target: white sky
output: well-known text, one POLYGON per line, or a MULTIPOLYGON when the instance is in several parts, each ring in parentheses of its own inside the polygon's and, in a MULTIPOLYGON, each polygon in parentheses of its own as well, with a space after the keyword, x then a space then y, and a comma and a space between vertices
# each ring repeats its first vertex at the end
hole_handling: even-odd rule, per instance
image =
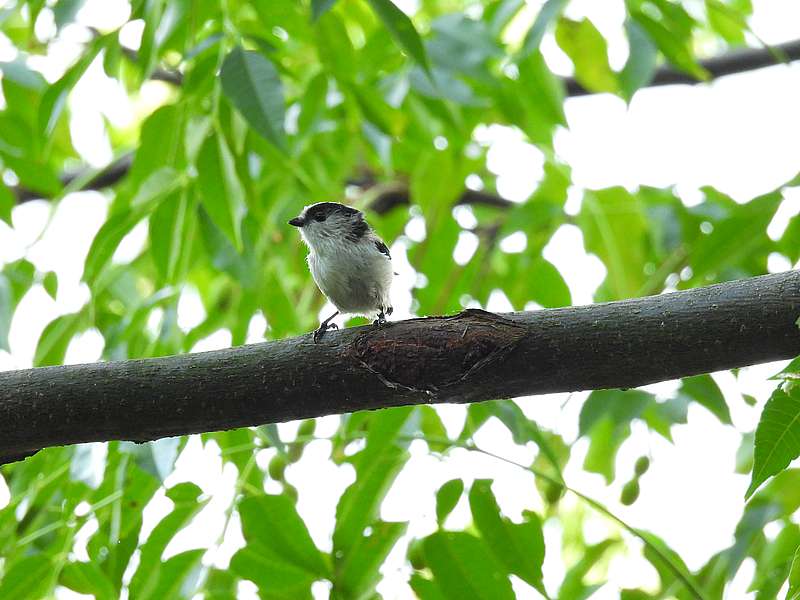
MULTIPOLYGON (((556 153, 574 169, 570 211, 579 209, 580 187, 674 185, 687 202, 697 201, 697 187, 710 184, 742 201, 779 186, 800 171, 797 141, 800 137, 800 67, 794 64, 728 77, 707 85, 662 87, 640 91, 629 105, 608 95, 571 99, 565 104, 569 127, 556 135, 556 153)), ((578 440, 565 475, 569 484, 601 501, 627 521, 661 536, 694 568, 731 543, 749 477, 732 473, 739 436, 702 409, 692 405, 687 426, 673 427, 674 446, 639 426, 621 448, 616 465, 619 481, 607 489, 601 477, 581 471, 587 441, 578 440), (643 477, 640 499, 630 508, 618 504, 619 490, 642 453, 653 457, 651 470, 643 477)), ((105 218, 108 200, 99 193, 80 193, 66 197, 52 216, 48 202, 31 202, 14 209, 14 230, 0 223, 0 261, 8 262, 25 255, 40 271, 55 270, 60 280, 56 301, 36 284, 19 304, 10 333, 11 353, 0 352, 0 369, 30 367, 39 333, 53 317, 80 309, 90 295, 79 279, 90 240, 105 218)), ((531 476, 487 458, 458 451, 442 461, 428 455, 422 443, 411 445, 412 456, 382 506, 382 519, 411 521, 408 534, 389 558, 379 590, 388 598, 413 598, 405 582, 410 572, 403 562, 407 540, 435 530, 434 491, 449 478, 491 477, 504 513, 517 520, 525 508, 542 509, 531 476)), ((103 116, 124 127, 162 102, 168 89, 161 83, 147 83, 138 98, 131 99, 94 64, 70 98, 76 147, 92 165, 109 161, 111 148, 101 126, 103 116)), ((300 462, 287 468, 287 478, 299 491, 298 508, 320 548, 330 550, 335 502, 353 478, 352 468, 329 463, 330 442, 312 442, 300 462)), ((203 449, 195 437, 168 482, 195 481, 212 499, 197 521, 168 548, 167 555, 220 537, 235 471, 223 465, 212 444, 203 449)), ((495 127, 481 133, 493 145, 488 165, 499 177, 498 190, 512 199, 524 199, 540 180, 542 154, 511 129, 495 127)), ((567 225, 557 232, 544 252, 566 278, 576 303, 588 303, 604 275, 602 263, 584 252, 580 230, 567 225)), ((773 385, 765 380, 780 367, 776 364, 743 369, 737 382, 730 373, 714 374, 728 400, 737 430, 750 432, 773 385), (740 393, 753 394, 760 403, 755 409, 744 404, 740 393)), ((800 6, 796 0, 756 0, 752 28, 767 43, 778 43, 796 37, 800 6)), ((525 414, 574 440, 583 394, 576 394, 562 411, 563 395, 519 399, 525 414)), ((638 544, 626 537, 631 550, 612 562, 609 583, 592 597, 600 600, 616 598, 620 587, 655 586, 656 573, 640 556, 638 544)), ((569 11, 571 17, 589 16, 610 41, 610 55, 615 66, 625 59, 626 47, 619 33, 622 2, 572 1, 569 11)), ((513 459, 530 460, 536 449, 515 446, 505 428, 492 420, 475 437, 481 446, 513 459)), ((127 12, 125 1, 89 0, 79 16, 84 23, 108 28, 124 22, 127 12)), ((80 28, 68 28, 52 56, 36 64, 52 81, 79 47, 80 28)), ((408 316, 414 275, 399 242, 395 249, 399 273, 395 301, 400 317, 408 316)), ((546 584, 553 593, 564 572, 558 553, 560 529, 552 521, 547 524, 546 584)), ((71 342, 66 362, 89 362, 100 358, 103 341, 98 331, 90 331, 71 342)), ((224 566, 243 539, 234 520, 221 547, 206 554, 206 562, 224 566)), ((204 316, 195 290, 186 290, 179 309, 181 326, 189 328, 204 316)), ((597 542, 615 529, 605 518, 590 512, 585 535, 597 542)), ((128 261, 140 251, 147 231, 139 227, 114 257, 128 261)), ((800 195, 788 195, 770 233, 778 233, 790 216, 800 211, 800 195)), ((145 536, 171 504, 161 495, 145 511, 145 536)), ((459 431, 466 407, 438 406, 450 433, 459 431)), ((543 44, 548 61, 557 72, 570 72, 550 35, 543 44)), ((726 597, 753 598, 745 591, 754 565, 747 563, 726 597)), ((230 332, 219 331, 200 343, 196 350, 229 346, 230 332)), ((463 500, 446 524, 459 528, 469 522, 468 508, 463 500)), ((333 434, 339 417, 319 419, 318 435, 333 434)), ((498 292, 487 307, 492 310, 508 310, 507 300, 498 292)), ((538 594, 519 581, 514 582, 520 598, 539 598, 538 594)), ((455 259, 461 262, 475 247, 467 235, 455 259)), ((0 61, 13 58, 13 48, 0 36, 0 61)), ((253 321, 251 341, 258 341, 265 322, 261 316, 253 321)), ((792 267, 778 255, 769 262, 772 271, 792 267)), ((278 426, 285 439, 292 439, 296 423, 278 426)), ((675 387, 670 382, 649 388, 664 394, 675 387)), ((265 467, 272 450, 263 450, 258 463, 265 467)), ((7 489, 0 483, 0 506, 7 501, 7 489)), ((251 586, 242 586, 243 597, 253 593, 251 586)), ((315 589, 324 598, 324 584, 315 589)), ((129 34, 135 44, 135 26, 129 34)), ((64 590, 63 597, 78 597, 64 590)))

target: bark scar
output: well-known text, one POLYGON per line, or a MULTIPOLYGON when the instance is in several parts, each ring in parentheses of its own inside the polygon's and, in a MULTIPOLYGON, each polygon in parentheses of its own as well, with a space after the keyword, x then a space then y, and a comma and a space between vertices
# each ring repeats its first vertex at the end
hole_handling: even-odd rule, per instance
POLYGON ((394 323, 379 329, 371 329, 359 334, 345 352, 345 357, 354 364, 371 372, 387 387, 419 391, 435 397, 439 390, 465 381, 485 373, 487 367, 506 356, 529 331, 526 326, 496 314, 477 309, 468 309, 454 316, 416 319, 394 323))

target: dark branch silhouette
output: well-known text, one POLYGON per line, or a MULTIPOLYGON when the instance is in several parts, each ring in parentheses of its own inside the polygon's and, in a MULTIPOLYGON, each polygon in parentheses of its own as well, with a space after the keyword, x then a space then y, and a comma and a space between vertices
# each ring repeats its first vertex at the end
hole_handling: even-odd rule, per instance
MULTIPOLYGON (((708 72, 711 80, 727 75, 745 72, 779 64, 784 60, 789 61, 800 60, 800 39, 763 48, 748 48, 732 50, 723 55, 698 61, 701 66, 708 72)), ((703 82, 691 75, 667 65, 657 68, 652 79, 645 87, 653 87, 678 84, 695 84, 703 82)), ((568 96, 580 96, 592 94, 572 78, 567 78, 565 83, 568 96)))
POLYGON ((685 291, 597 305, 501 314, 470 310, 454 316, 407 320, 380 327, 357 327, 329 333, 316 345, 311 335, 203 353, 149 359, 30 369, 0 374, 0 464, 16 460, 49 446, 119 439, 139 441, 399 405, 472 402, 545 393, 608 388, 629 388, 660 381, 792 357, 800 354, 800 272, 792 271, 685 291))
MULTIPOLYGON (((389 212, 398 205, 410 204, 410 194, 408 188, 398 186, 380 192, 369 204, 369 209, 378 214, 385 214, 389 212)), ((458 197, 455 203, 457 205, 472 205, 479 204, 502 209, 506 209, 514 205, 515 203, 494 193, 486 191, 478 191, 467 189, 458 197)))
MULTIPOLYGON (((724 55, 699 61, 700 65, 708 71, 711 79, 731 74, 744 72, 778 64, 777 55, 788 61, 800 60, 800 39, 766 48, 751 48, 732 51, 724 55)), ((114 162, 80 188, 82 190, 100 190, 114 185, 127 175, 133 153, 114 162)), ((653 77, 646 87, 680 84, 695 84, 701 81, 668 65, 657 68, 653 77)), ((467 190, 458 202, 464 204, 478 203, 502 207, 510 205, 509 201, 495 194, 467 190)), ((377 212, 382 213, 399 204, 408 204, 408 191, 398 190, 396 194, 376 199, 372 207, 377 212)), ((178 86, 182 85, 183 75, 180 71, 157 68, 151 75, 151 79, 163 81, 178 86)), ((20 186, 11 188, 19 203, 43 198, 42 193, 20 186)), ((568 96, 581 96, 593 93, 583 88, 574 78, 564 78, 564 84, 568 96)), ((61 178, 62 183, 66 185, 77 179, 84 178, 84 170, 64 174, 61 178)))

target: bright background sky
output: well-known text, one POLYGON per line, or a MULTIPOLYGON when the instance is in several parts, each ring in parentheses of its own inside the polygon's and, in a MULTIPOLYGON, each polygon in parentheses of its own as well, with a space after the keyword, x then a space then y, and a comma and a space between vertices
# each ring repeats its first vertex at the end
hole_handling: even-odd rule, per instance
MULTIPOLYGON (((687 205, 700 201, 698 187, 710 184, 741 202, 771 190, 793 177, 800 169, 800 67, 796 63, 728 77, 706 85, 661 87, 639 91, 629 105, 608 94, 567 100, 568 127, 555 136, 556 153, 574 169, 568 210, 579 211, 581 189, 620 185, 674 186, 687 205)), ((689 425, 673 427, 674 445, 638 426, 621 448, 616 467, 620 481, 608 488, 601 477, 581 470, 588 441, 577 441, 564 476, 570 485, 599 500, 630 523, 658 534, 695 570, 716 552, 731 545, 749 477, 732 472, 740 436, 694 403, 689 410, 689 425), (619 505, 619 487, 632 472, 635 459, 644 453, 653 457, 650 471, 642 478, 640 499, 631 507, 619 505)), ((68 195, 52 214, 49 202, 29 202, 13 210, 14 230, 0 222, 0 261, 9 262, 25 256, 41 271, 55 270, 59 279, 58 297, 53 301, 39 284, 32 287, 19 304, 10 331, 10 353, 0 351, 0 370, 30 367, 40 330, 56 316, 78 310, 90 297, 80 278, 83 262, 94 234, 104 221, 109 199, 99 192, 68 195)), ((388 560, 379 589, 387 598, 413 598, 406 582, 411 568, 403 564, 407 541, 436 529, 434 491, 453 476, 494 478, 493 488, 505 514, 517 521, 524 509, 543 509, 531 475, 481 455, 455 451, 445 459, 431 457, 421 442, 411 444, 411 457, 380 508, 383 520, 410 521, 409 530, 388 560)), ((164 83, 147 82, 137 97, 131 98, 94 63, 70 97, 74 143, 89 164, 100 166, 112 160, 110 143, 102 128, 104 116, 118 127, 131 125, 165 100, 169 92, 164 83)), ((224 511, 230 501, 236 474, 231 464, 224 467, 213 442, 204 448, 194 436, 167 483, 194 480, 212 500, 196 520, 169 545, 165 557, 220 537, 225 541, 205 554, 205 563, 223 567, 243 541, 236 518, 223 535, 224 511)), ((309 444, 301 460, 287 468, 287 480, 299 490, 298 509, 320 549, 330 551, 336 501, 355 476, 352 467, 329 462, 331 443, 321 440, 309 444)), ((498 175, 498 192, 513 200, 525 200, 542 176, 543 155, 515 130, 495 126, 478 131, 479 141, 490 145, 489 168, 498 175)), ((569 284, 575 304, 588 303, 606 273, 600 261, 584 252, 581 233, 575 226, 564 225, 545 248, 545 257, 556 265, 569 284)), ((714 374, 728 401, 736 429, 752 432, 773 384, 765 380, 782 366, 775 363, 741 370, 738 381, 729 373, 714 374), (747 407, 740 394, 751 394, 759 400, 757 407, 747 407)), ((573 441, 577 435, 577 417, 586 394, 558 395, 519 398, 524 414, 573 441)), ((608 39, 612 66, 621 66, 628 52, 622 33, 623 1, 572 0, 566 14, 576 19, 587 15, 608 39)), ((754 0, 753 30, 769 44, 779 43, 797 37, 800 3, 795 0, 754 0)), ((655 586, 656 572, 641 556, 639 541, 625 536, 629 551, 614 558, 608 583, 592 597, 601 600, 617 598, 620 587, 655 586)), ((29 60, 53 82, 79 51, 87 36, 80 26, 68 26, 47 57, 29 60)), ((536 448, 515 446, 507 430, 493 419, 478 432, 475 442, 488 450, 526 463, 535 455, 536 448)), ((88 0, 78 17, 81 23, 105 30, 128 20, 125 0, 88 0)), ((402 238, 392 249, 400 273, 393 292, 397 318, 408 317, 414 273, 406 260, 402 238)), ((553 593, 565 572, 559 554, 561 525, 546 523, 545 585, 553 593)), ((103 348, 103 337, 93 329, 74 339, 67 353, 67 363, 98 361, 103 348)), ((179 325, 187 330, 205 318, 197 292, 185 289, 179 307, 179 325)), ((800 193, 790 189, 768 233, 778 238, 790 217, 800 211, 800 193)), ((130 262, 142 249, 147 230, 143 223, 124 240, 113 260, 130 262)), ((548 34, 542 44, 547 61, 557 73, 568 75, 572 66, 548 34)), ((606 518, 591 512, 584 531, 589 542, 600 541, 616 529, 606 518)), ((161 491, 145 510, 144 537, 172 505, 161 491)), ((735 600, 755 597, 745 591, 755 567, 748 558, 726 597, 735 600)), ((463 405, 437 406, 450 434, 459 432, 467 411, 463 405)), ((231 334, 223 329, 196 344, 195 351, 230 346, 231 334)), ((464 498, 446 524, 459 529, 471 518, 464 498)), ((318 420, 317 436, 331 435, 337 428, 338 416, 318 420)), ((133 23, 125 27, 124 42, 135 48, 142 28, 133 23)), ((462 262, 475 248, 467 233, 453 258, 462 262)), ((97 523, 90 520, 74 553, 86 561, 85 542, 97 523)), ((266 322, 259 316, 252 322, 250 341, 261 341, 266 322)), ((0 34, 0 60, 14 60, 15 48, 0 34)), ((792 268, 786 257, 774 254, 769 261, 770 272, 792 268)), ((517 579, 513 582, 520 598, 540 598, 534 590, 517 579)), ((495 293, 487 309, 511 310, 503 294, 495 293)), ((284 440, 293 439, 296 423, 278 425, 284 440)), ((646 388, 663 395, 676 387, 673 381, 646 388)), ((37 32, 46 35, 52 25, 44 15, 37 23, 37 32)), ((406 234, 413 239, 425 234, 423 228, 412 222, 406 234)), ((258 463, 265 469, 274 450, 261 450, 258 463)), ((8 490, 0 477, 0 507, 8 503, 8 490)), ((255 586, 244 582, 241 597, 255 597, 255 586)), ((472 219, 468 208, 459 208, 456 216, 465 223, 472 219)), ((532 19, 541 4, 533 0, 525 10, 532 19)), ((101 466, 104 447, 92 445, 101 466)), ((326 598, 326 584, 318 583, 315 592, 326 598)), ((414 0, 397 3, 413 12, 414 0)), ((62 589, 60 598, 82 597, 62 589)), ((507 249, 520 241, 506 240, 507 249)), ((562 502, 575 504, 569 495, 562 502)))

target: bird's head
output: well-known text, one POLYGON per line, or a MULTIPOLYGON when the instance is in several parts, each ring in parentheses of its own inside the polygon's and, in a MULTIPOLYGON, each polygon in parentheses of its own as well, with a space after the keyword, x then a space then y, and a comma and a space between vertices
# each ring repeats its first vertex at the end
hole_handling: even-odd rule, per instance
POLYGON ((364 219, 363 213, 356 209, 336 202, 322 202, 304 207, 300 215, 290 220, 289 224, 299 228, 302 237, 309 246, 316 249, 327 243, 346 240, 356 242, 368 231, 369 227, 364 219))

